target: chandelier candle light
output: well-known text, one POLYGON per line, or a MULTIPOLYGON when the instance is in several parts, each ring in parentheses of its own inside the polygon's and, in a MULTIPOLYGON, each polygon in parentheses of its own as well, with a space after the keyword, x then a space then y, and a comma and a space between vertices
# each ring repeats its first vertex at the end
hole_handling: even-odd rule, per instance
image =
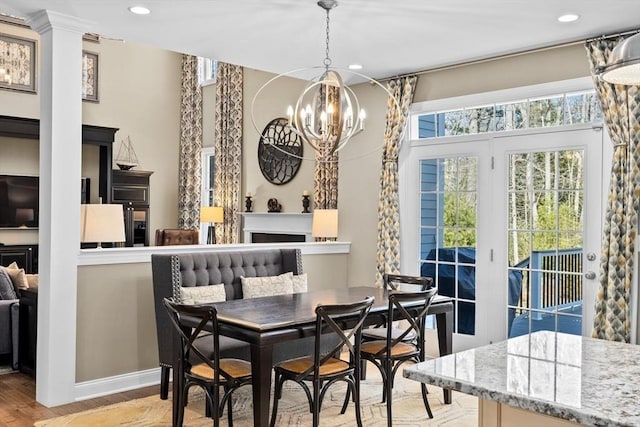
POLYGON ((296 102, 295 108, 290 105, 287 110, 288 124, 292 130, 323 157, 328 156, 343 148, 352 136, 364 130, 364 124, 366 116, 365 110, 360 108, 357 98, 351 88, 345 86, 341 76, 337 71, 330 69, 332 62, 329 53, 330 31, 330 10, 338 5, 337 0, 321 0, 316 3, 326 11, 326 45, 324 63, 324 74, 311 80, 296 102), (354 121, 354 110, 359 111, 358 117, 354 121))

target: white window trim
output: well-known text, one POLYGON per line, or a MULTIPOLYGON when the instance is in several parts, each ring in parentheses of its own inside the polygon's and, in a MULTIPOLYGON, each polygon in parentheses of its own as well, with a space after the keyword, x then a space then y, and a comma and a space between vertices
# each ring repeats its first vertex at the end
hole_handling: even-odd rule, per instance
MULTIPOLYGON (((201 150, 201 206, 209 206, 209 203, 207 191, 208 187, 207 184, 209 181, 209 158, 215 155, 215 151, 213 146, 208 147, 203 147, 201 150)), ((207 238, 207 234, 208 226, 207 224, 200 223, 200 242, 206 242, 207 238)))

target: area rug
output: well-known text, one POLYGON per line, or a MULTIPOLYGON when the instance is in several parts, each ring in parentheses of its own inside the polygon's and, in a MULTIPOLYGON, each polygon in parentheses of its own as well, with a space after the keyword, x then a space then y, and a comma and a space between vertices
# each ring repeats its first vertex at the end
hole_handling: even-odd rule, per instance
MULTIPOLYGON (((444 405, 442 390, 436 387, 429 386, 429 400, 434 416, 433 420, 428 418, 422 401, 419 383, 404 378, 398 375, 393 393, 393 426, 447 426, 466 427, 477 426, 477 398, 454 392, 452 405, 444 405)), ((35 422, 36 427, 84 426, 100 427, 105 426, 156 427, 171 426, 171 400, 160 400, 158 396, 143 398, 42 421, 35 422)), ((279 405, 276 426, 309 426, 313 423, 304 392, 294 383, 288 382, 279 405)), ((382 382, 374 370, 370 369, 366 380, 361 383, 361 403, 363 423, 366 427, 386 426, 386 405, 381 403, 382 382)), ((346 388, 343 384, 335 384, 325 398, 320 418, 320 426, 342 427, 356 426, 354 406, 350 403, 345 414, 340 414, 346 388)), ((237 390, 234 396, 233 411, 234 427, 249 427, 253 425, 252 418, 251 387, 247 386, 237 390)), ((189 427, 212 426, 212 421, 204 416, 204 400, 202 392, 195 392, 190 398, 190 403, 185 412, 185 426, 189 427)), ((226 411, 221 421, 222 426, 227 426, 226 411)))

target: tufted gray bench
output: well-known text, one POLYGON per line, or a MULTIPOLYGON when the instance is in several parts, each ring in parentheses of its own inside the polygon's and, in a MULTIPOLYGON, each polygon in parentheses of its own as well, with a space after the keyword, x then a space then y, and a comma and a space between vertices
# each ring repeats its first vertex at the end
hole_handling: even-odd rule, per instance
MULTIPOLYGON (((284 273, 302 274, 302 265, 300 249, 258 249, 223 252, 160 254, 152 254, 151 258, 159 361, 161 368, 161 398, 165 400, 168 396, 169 375, 173 360, 172 326, 162 302, 163 298, 169 298, 179 295, 179 287, 204 286, 224 283, 227 300, 243 298, 240 276, 249 277, 275 276, 284 273)), ((313 337, 287 342, 274 347, 274 363, 287 359, 308 354, 313 351, 313 337)), ((250 360, 249 344, 227 337, 220 337, 221 357, 233 357, 245 360, 250 360)), ((212 353, 211 340, 203 337, 199 347, 212 353)))

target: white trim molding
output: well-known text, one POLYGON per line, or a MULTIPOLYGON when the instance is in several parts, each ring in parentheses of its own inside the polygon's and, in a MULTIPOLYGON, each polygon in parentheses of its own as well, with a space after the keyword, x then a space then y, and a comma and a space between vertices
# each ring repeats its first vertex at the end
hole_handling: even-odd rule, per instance
POLYGON ((160 367, 146 370, 108 377, 99 379, 76 383, 75 388, 75 400, 80 401, 136 389, 159 384, 160 374, 160 367))
POLYGON ((295 242, 291 243, 232 244, 196 245, 157 246, 117 248, 87 249, 80 250, 78 256, 78 266, 140 263, 150 263, 152 254, 171 253, 187 253, 220 252, 273 249, 283 249, 287 248, 300 249, 303 255, 346 254, 350 253, 351 242, 295 242))

